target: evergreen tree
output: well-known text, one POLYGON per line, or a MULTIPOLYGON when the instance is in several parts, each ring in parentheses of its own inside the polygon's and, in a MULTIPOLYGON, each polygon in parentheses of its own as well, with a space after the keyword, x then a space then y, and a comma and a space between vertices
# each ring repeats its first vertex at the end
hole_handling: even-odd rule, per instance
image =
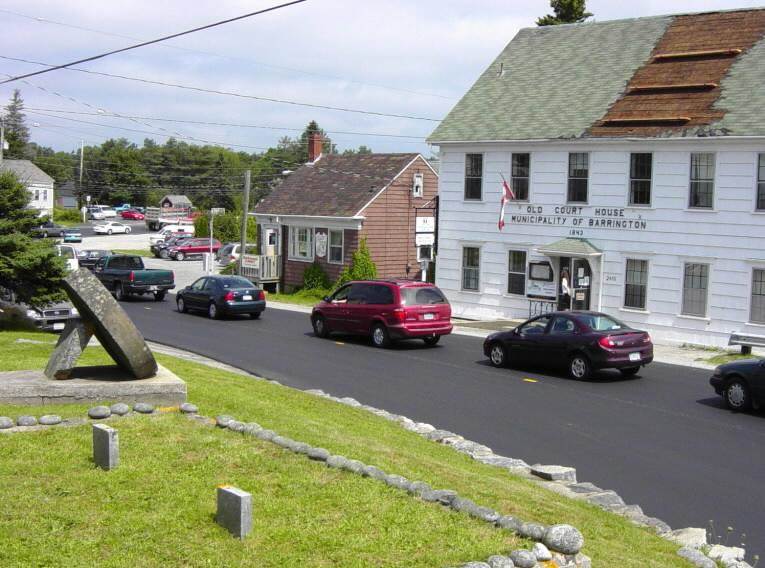
POLYGON ((537 19, 537 26, 543 26, 556 25, 570 23, 581 23, 594 14, 586 11, 586 0, 550 0, 550 3, 555 15, 549 14, 537 19))
POLYGON ((65 272, 65 261, 57 255, 52 243, 47 239, 32 240, 28 232, 40 222, 36 212, 27 208, 30 198, 29 192, 11 172, 0 173, 0 286, 14 293, 18 300, 34 306, 41 306, 65 298, 59 283, 65 272))
POLYGON ((377 276, 377 270, 366 243, 366 237, 360 241, 359 248, 353 253, 351 263, 342 270, 338 278, 337 285, 338 287, 350 281, 357 280, 374 280, 377 276))
POLYGON ((5 129, 5 137, 8 142, 9 147, 8 152, 8 157, 20 158, 24 157, 26 148, 29 142, 29 131, 25 123, 24 103, 19 90, 15 89, 10 101, 6 107, 6 113, 3 118, 3 122, 5 129))

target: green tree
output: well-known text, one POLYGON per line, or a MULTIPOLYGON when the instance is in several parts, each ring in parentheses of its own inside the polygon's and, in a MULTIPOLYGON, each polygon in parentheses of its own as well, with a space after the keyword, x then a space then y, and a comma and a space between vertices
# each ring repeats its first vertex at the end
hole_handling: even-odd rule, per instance
MULTIPOLYGON (((242 223, 241 211, 235 211, 215 216, 213 226, 213 237, 223 243, 232 242, 239 242, 241 237, 241 221, 242 223)), ((194 224, 195 230, 195 236, 202 238, 210 236, 209 227, 209 218, 208 214, 203 214, 196 219, 194 224)), ((247 227, 247 238, 248 244, 256 244, 257 234, 257 224, 254 217, 249 216, 247 227)))
POLYGON ((594 14, 586 11, 586 0, 550 0, 550 4, 553 10, 554 14, 549 14, 537 19, 537 26, 546 26, 570 23, 581 23, 594 14))
POLYGON ((26 156, 26 150, 30 138, 28 129, 25 122, 24 103, 19 90, 15 88, 10 101, 6 107, 6 113, 3 119, 3 124, 5 128, 5 137, 9 145, 8 156, 16 158, 22 158, 26 156))
POLYGON ((352 280, 374 280, 377 276, 377 270, 366 243, 365 237, 361 241, 358 249, 353 253, 350 265, 344 267, 339 276, 336 284, 338 287, 352 280))
POLYGON ((364 145, 360 145, 357 150, 351 149, 347 149, 343 151, 342 155, 364 155, 373 154, 372 149, 364 145))
POLYGON ((10 290, 21 301, 34 306, 41 306, 65 298, 59 283, 65 274, 65 261, 57 255, 54 247, 48 239, 32 240, 28 232, 40 222, 36 212, 27 208, 30 198, 29 192, 11 172, 0 174, 0 287, 10 290))
POLYGON ((319 290, 317 289, 325 290, 330 287, 330 282, 326 273, 318 262, 314 262, 309 267, 305 269, 303 276, 303 289, 310 290, 319 290))

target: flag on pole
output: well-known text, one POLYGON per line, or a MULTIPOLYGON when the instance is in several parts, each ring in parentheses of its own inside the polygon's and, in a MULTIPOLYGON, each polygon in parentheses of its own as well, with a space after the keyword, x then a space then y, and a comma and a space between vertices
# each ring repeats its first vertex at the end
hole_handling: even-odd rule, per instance
POLYGON ((502 231, 505 225, 504 217, 505 211, 505 206, 507 202, 515 199, 515 195, 512 189, 502 174, 500 174, 502 178, 502 192, 500 213, 499 217, 498 226, 498 230, 502 231))

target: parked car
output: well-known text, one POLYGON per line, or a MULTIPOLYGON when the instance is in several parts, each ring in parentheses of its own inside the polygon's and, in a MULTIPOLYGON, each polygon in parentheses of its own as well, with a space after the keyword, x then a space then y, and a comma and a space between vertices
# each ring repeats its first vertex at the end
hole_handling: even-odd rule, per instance
POLYGON ((172 235, 187 234, 193 237, 194 233, 194 229, 193 225, 168 225, 156 234, 149 237, 150 244, 152 244, 165 240, 172 235))
POLYGON ((653 346, 651 338, 647 332, 634 329, 606 314, 592 311, 564 311, 548 313, 531 319, 512 330, 494 333, 485 338, 483 351, 493 366, 502 367, 513 364, 555 368, 567 368, 569 376, 578 380, 588 379, 595 370, 610 368, 618 369, 625 376, 631 376, 653 360, 653 346))
POLYGON ((87 208, 87 215, 88 219, 95 220, 103 220, 107 217, 100 206, 91 206, 87 208))
POLYGON ((124 203, 120 205, 115 207, 114 208, 114 209, 116 213, 120 214, 125 211, 133 209, 132 208, 132 206, 128 203, 124 203))
POLYGON ((131 232, 131 228, 127 225, 117 222, 107 222, 93 227, 93 231, 97 234, 106 234, 110 235, 119 233, 128 234, 131 232))
POLYGON ((167 237, 166 240, 156 242, 150 246, 150 249, 155 256, 159 258, 165 259, 169 258, 168 248, 186 239, 193 238, 192 235, 181 233, 179 234, 173 234, 167 237))
POLYGON ((112 251, 99 249, 88 249, 77 251, 77 258, 80 266, 92 271, 100 258, 114 254, 112 251))
POLYGON ((41 330, 55 332, 63 330, 68 319, 79 315, 77 310, 71 303, 65 302, 55 303, 43 306, 31 306, 19 301, 13 292, 4 288, 0 288, 0 319, 7 321, 15 321, 24 322, 41 330))
POLYGON ((315 306, 312 311, 311 320, 315 334, 320 337, 327 337, 333 332, 369 336, 374 346, 386 347, 397 340, 422 338, 426 345, 432 346, 438 343, 442 336, 452 332, 451 307, 442 292, 433 284, 404 280, 350 282, 315 306))
POLYGON ((62 231, 67 229, 50 221, 48 221, 32 229, 30 235, 34 238, 62 237, 62 231))
POLYGON ((143 295, 148 294, 153 294, 156 301, 161 301, 165 298, 167 291, 175 288, 173 271, 161 269, 145 269, 142 258, 137 255, 113 255, 100 258, 95 265, 94 274, 108 290, 112 292, 117 300, 122 300, 133 294, 143 295))
POLYGON ((121 211, 120 215, 122 219, 129 220, 144 220, 145 217, 144 214, 134 209, 129 209, 127 210, 121 211))
POLYGON ((199 257, 205 253, 212 252, 213 254, 219 250, 222 245, 217 239, 213 239, 211 244, 209 238, 193 238, 180 241, 167 248, 168 257, 174 260, 181 261, 188 258, 199 257))
POLYGON ((78 229, 65 229, 61 231, 62 242, 67 243, 82 243, 82 232, 78 229))
POLYGON ((177 293, 176 300, 178 311, 184 314, 190 310, 204 310, 212 320, 227 315, 249 314, 253 319, 258 319, 266 307, 265 293, 254 284, 245 278, 238 276, 211 275, 199 278, 193 283, 177 293))
POLYGON ((765 400, 765 360, 752 358, 735 361, 721 365, 715 368, 713 375, 710 379, 710 383, 717 394, 722 396, 727 407, 734 411, 745 411, 753 407, 758 408, 765 400))
MULTIPOLYGON (((216 258, 220 265, 224 266, 239 260, 241 247, 241 243, 228 243, 219 249, 216 254, 216 258)), ((249 244, 246 247, 246 254, 256 254, 257 246, 249 244)))
POLYGON ((79 264, 76 251, 71 245, 66 245, 62 244, 60 245, 56 245, 56 252, 58 256, 63 257, 66 261, 68 271, 75 271, 79 268, 79 264))

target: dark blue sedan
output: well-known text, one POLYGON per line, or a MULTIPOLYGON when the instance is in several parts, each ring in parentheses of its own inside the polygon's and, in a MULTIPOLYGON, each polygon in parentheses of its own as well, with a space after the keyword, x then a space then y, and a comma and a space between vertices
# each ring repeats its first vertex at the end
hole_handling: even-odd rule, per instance
POLYGON ((212 320, 229 315, 249 314, 253 319, 258 319, 266 307, 265 293, 254 284, 245 278, 238 276, 213 275, 202 277, 177 293, 176 298, 178 311, 184 313, 194 310, 205 311, 212 320))
POLYGON ((744 411, 753 407, 758 408, 765 399, 765 360, 753 358, 735 361, 718 366, 710 379, 710 383, 718 395, 722 396, 728 408, 734 411, 744 411))

